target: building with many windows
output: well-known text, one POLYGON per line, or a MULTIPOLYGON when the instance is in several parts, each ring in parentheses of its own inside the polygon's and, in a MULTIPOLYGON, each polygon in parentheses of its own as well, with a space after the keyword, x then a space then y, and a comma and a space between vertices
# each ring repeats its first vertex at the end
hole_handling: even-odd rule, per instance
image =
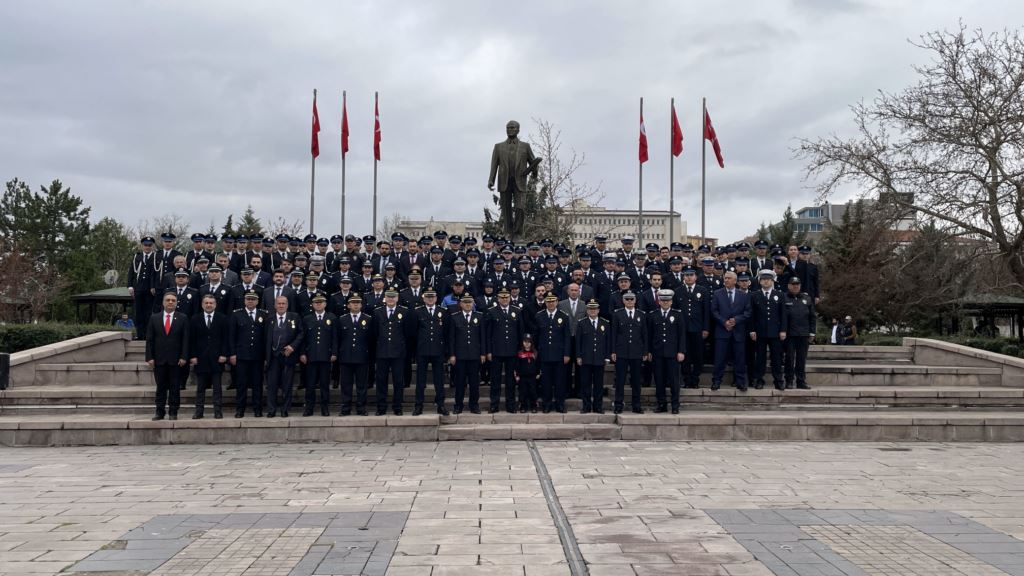
MULTIPOLYGON (((796 231, 801 232, 806 232, 808 240, 814 240, 820 237, 829 223, 841 222, 846 210, 853 206, 853 200, 843 204, 832 204, 828 202, 815 206, 807 206, 795 211, 796 221, 796 231)), ((916 211, 911 208, 898 208, 901 212, 892 226, 892 230, 907 231, 912 229, 915 221, 916 211)), ((870 199, 863 199, 865 207, 880 205, 896 205, 896 198, 888 194, 882 194, 878 200, 870 199)), ((898 199, 902 203, 913 204, 913 194, 901 194, 898 199)))

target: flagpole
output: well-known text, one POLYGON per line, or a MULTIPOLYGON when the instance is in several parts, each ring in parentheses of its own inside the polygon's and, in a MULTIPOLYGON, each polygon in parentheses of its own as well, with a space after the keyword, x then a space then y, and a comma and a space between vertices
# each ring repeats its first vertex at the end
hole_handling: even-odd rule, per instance
MULTIPOLYGON (((643 163, 642 160, 639 164, 639 190, 638 213, 638 230, 634 245, 643 245, 643 241, 642 237, 643 231, 643 163)), ((643 96, 640 99, 640 115, 643 119, 643 96)))
MULTIPOLYGON (((310 233, 312 234, 314 230, 314 221, 315 189, 315 166, 316 156, 311 154, 311 182, 310 205, 310 220, 309 224, 310 228, 310 233)), ((314 107, 316 102, 317 90, 313 89, 314 103, 314 107)))
POLYGON ((669 217, 669 242, 675 242, 674 229, 674 158, 675 156, 672 149, 674 134, 674 126, 672 123, 672 116, 674 113, 674 96, 670 104, 670 128, 669 132, 670 136, 670 148, 669 152, 670 162, 670 194, 669 217))
MULTIPOLYGON (((346 207, 346 154, 343 148, 342 150, 341 169, 341 207, 340 234, 345 237, 346 207)), ((343 115, 347 113, 347 96, 346 91, 343 90, 343 115)), ((344 149, 344 142, 342 142, 342 146, 344 149)), ((344 140, 344 133, 341 138, 344 140)))
MULTIPOLYGON (((371 234, 376 235, 377 231, 377 205, 378 201, 377 184, 377 166, 379 161, 376 154, 373 167, 373 196, 372 219, 372 225, 371 234)), ((378 112, 378 92, 375 90, 375 125, 378 121, 376 116, 378 112)))
POLYGON ((701 175, 701 243, 706 245, 705 220, 705 202, 706 196, 705 191, 706 169, 706 136, 707 126, 706 103, 706 97, 702 97, 702 114, 701 118, 702 128, 702 145, 701 164, 702 168, 701 175))

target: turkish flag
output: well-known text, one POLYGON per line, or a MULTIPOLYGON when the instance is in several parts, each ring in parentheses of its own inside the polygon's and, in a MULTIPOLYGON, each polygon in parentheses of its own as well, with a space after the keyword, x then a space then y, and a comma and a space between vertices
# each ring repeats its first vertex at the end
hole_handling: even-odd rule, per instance
POLYGON ((313 108, 312 113, 312 124, 311 147, 311 153, 313 158, 319 157, 319 147, 318 134, 320 130, 320 126, 316 102, 316 95, 314 94, 313 108))
POLYGON ((342 156, 344 157, 349 150, 349 129, 347 115, 347 107, 345 102, 343 100, 343 110, 341 126, 341 146, 342 156))
POLYGON ((373 144, 375 161, 379 161, 381 158, 380 149, 381 135, 381 131, 379 117, 379 107, 375 98, 375 113, 374 136, 373 144))
POLYGON ((672 155, 677 157, 683 152, 683 136, 673 103, 671 110, 671 151, 672 155))
POLYGON ((649 160, 648 148, 648 144, 644 121, 642 112, 641 111, 640 120, 639 151, 639 161, 641 165, 649 160))
POLYGON ((717 136, 706 108, 705 107, 704 116, 704 138, 711 141, 718 163, 722 169, 724 167, 724 161, 717 136))

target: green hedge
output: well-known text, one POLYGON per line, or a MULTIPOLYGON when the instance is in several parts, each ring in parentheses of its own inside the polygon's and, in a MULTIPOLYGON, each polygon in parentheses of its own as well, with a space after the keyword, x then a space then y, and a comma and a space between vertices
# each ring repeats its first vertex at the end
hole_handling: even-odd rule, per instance
POLYGON ((52 322, 33 324, 8 324, 0 325, 0 353, 11 353, 29 349, 97 332, 117 330, 114 326, 99 324, 68 324, 52 322))

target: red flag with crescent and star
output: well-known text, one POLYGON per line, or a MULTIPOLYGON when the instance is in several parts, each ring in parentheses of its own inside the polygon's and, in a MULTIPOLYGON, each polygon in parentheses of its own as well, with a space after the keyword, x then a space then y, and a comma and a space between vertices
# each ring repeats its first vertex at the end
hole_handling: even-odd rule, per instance
POLYGON ((341 146, 342 156, 344 157, 349 150, 349 129, 347 115, 347 106, 345 102, 343 102, 343 109, 341 125, 341 146))
POLYGON ((724 161, 720 145, 709 115, 705 108, 704 117, 704 138, 712 142, 713 149, 720 167, 724 169, 724 161))
POLYGON ((644 121, 642 112, 641 111, 640 120, 639 149, 639 161, 641 165, 649 160, 648 144, 644 121))
POLYGON ((314 94, 312 113, 312 124, 311 147, 311 153, 313 158, 317 158, 319 155, 319 145, 318 134, 320 131, 320 125, 318 115, 316 100, 316 95, 314 94))
POLYGON ((671 111, 671 151, 672 155, 677 157, 683 152, 683 136, 673 103, 671 111))
POLYGON ((379 116, 379 108, 375 99, 375 112, 374 135, 373 143, 375 160, 378 161, 381 159, 380 149, 381 137, 381 132, 379 116))

